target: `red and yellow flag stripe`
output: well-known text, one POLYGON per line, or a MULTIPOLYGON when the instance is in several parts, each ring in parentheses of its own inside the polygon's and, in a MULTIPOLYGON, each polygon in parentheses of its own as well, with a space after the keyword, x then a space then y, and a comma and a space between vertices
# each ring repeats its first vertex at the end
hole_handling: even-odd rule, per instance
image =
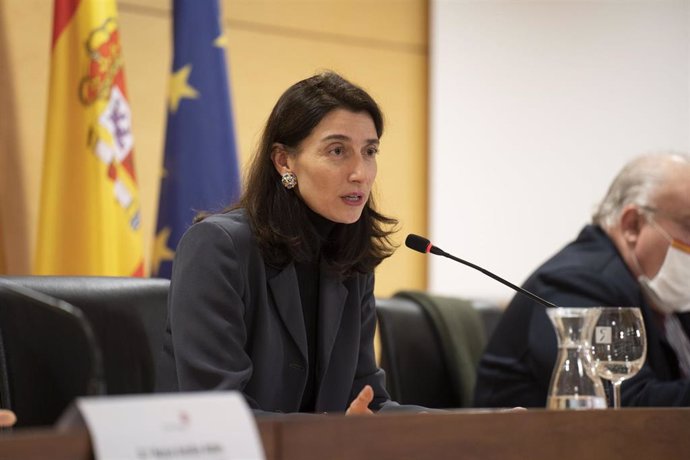
POLYGON ((143 239, 140 222, 140 201, 135 171, 131 115, 127 95, 115 0, 55 0, 54 19, 47 126, 35 272, 39 274, 144 276, 143 239))

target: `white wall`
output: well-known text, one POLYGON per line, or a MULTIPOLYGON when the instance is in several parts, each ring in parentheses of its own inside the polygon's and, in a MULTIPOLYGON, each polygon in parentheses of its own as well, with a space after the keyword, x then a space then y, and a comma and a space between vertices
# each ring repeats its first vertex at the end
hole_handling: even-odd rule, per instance
MULTIPOLYGON (((430 239, 443 249, 491 270, 520 285, 531 271, 576 235, 624 162, 637 154, 660 149, 690 150, 690 0, 606 1, 489 1, 431 0, 430 127, 430 239)), ((430 261, 429 288, 432 292, 505 301, 513 295, 510 290, 471 269, 436 256, 430 261)))

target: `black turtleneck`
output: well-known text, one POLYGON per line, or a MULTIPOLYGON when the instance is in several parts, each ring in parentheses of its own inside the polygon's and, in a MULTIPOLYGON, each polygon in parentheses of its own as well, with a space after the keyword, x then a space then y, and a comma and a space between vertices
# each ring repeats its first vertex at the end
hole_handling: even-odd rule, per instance
POLYGON ((318 385, 316 372, 317 354, 317 342, 320 272, 321 248, 333 228, 336 224, 307 208, 308 218, 315 229, 320 240, 319 249, 313 260, 306 262, 296 262, 295 265, 306 333, 308 348, 308 372, 307 383, 300 406, 300 412, 313 412, 315 408, 315 402, 318 385))

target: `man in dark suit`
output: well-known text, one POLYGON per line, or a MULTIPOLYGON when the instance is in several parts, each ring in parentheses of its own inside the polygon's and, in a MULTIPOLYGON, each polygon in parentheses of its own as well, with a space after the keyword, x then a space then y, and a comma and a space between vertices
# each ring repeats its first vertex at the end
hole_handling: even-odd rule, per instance
MULTIPOLYGON (((612 306, 638 306, 643 313, 648 343, 646 364, 640 372, 622 385, 622 405, 627 406, 690 406, 690 289, 690 156, 683 154, 659 154, 640 157, 630 162, 617 176, 593 218, 593 224, 585 227, 577 238, 535 271, 524 284, 524 288, 560 306, 567 307, 612 306)), ((475 405, 481 407, 545 407, 557 351, 556 335, 543 306, 522 295, 516 295, 510 303, 494 333, 480 362, 475 394, 475 405)))

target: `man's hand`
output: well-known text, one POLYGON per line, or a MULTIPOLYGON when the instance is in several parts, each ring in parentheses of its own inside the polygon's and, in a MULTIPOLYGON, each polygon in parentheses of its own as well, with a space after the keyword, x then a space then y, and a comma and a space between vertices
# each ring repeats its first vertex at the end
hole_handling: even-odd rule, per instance
POLYGON ((372 401, 374 396, 374 392, 370 385, 366 385, 360 392, 356 398, 352 401, 349 407, 346 412, 346 415, 359 415, 374 414, 368 407, 372 401))

